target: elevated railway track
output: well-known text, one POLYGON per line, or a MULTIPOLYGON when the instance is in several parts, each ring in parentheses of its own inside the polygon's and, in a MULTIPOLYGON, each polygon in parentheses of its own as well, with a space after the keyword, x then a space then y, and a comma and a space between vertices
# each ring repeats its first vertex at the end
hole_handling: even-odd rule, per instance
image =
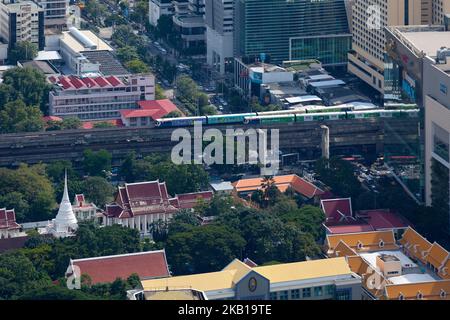
MULTIPOLYGON (((83 151, 88 148, 94 150, 105 149, 111 152, 115 161, 119 161, 132 151, 143 155, 153 153, 169 153, 173 147, 179 141, 171 141, 171 134, 176 128, 129 127, 125 128, 109 128, 85 130, 52 131, 46 132, 0 135, 0 166, 13 166, 22 162, 30 164, 60 160, 82 161, 83 151)), ((348 119, 336 121, 319 121, 271 124, 263 125, 226 124, 213 126, 225 133, 226 129, 279 129, 280 149, 287 152, 299 152, 301 157, 305 159, 312 159, 320 155, 321 130, 319 125, 326 124, 330 129, 330 143, 331 155, 348 150, 363 150, 379 153, 383 152, 385 144, 408 143, 415 144, 418 137, 418 118, 366 118, 364 119, 348 119), (387 131, 396 133, 387 135, 387 131)), ((193 127, 183 127, 187 129, 193 137, 193 127)), ((202 126, 204 131, 212 126, 202 126)))

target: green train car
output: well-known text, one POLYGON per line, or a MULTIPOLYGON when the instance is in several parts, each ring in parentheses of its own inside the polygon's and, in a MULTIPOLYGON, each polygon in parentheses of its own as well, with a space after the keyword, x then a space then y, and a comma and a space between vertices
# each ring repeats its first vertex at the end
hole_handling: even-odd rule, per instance
POLYGON ((319 113, 297 114, 296 117, 296 122, 320 121, 325 121, 325 120, 329 121, 336 120, 341 120, 346 119, 346 112, 332 112, 330 113, 319 113))
POLYGON ((245 113, 243 114, 239 114, 221 115, 217 115, 207 116, 207 121, 208 125, 220 124, 233 123, 242 123, 246 117, 256 116, 256 113, 245 113))
POLYGON ((247 124, 268 124, 287 123, 291 123, 295 122, 295 115, 293 114, 287 114, 289 115, 269 116, 255 116, 245 117, 244 123, 247 124))

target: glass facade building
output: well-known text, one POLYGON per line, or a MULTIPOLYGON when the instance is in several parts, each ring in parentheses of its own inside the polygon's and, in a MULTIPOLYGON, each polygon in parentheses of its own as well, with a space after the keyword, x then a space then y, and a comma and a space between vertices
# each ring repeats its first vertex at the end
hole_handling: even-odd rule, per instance
POLYGON ((351 47, 351 35, 349 29, 346 9, 344 0, 237 0, 235 10, 235 53, 239 56, 252 56, 259 57, 263 52, 270 63, 280 63, 287 60, 316 58, 323 59, 322 63, 337 65, 346 63, 346 55, 351 47))

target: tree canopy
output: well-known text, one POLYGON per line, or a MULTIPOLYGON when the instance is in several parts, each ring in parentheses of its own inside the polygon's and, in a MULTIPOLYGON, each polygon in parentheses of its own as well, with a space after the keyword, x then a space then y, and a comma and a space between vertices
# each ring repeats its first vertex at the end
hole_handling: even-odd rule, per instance
POLYGON ((18 41, 14 46, 11 51, 8 57, 8 59, 10 63, 15 65, 19 61, 29 61, 35 59, 38 54, 38 49, 37 45, 29 41, 18 41))

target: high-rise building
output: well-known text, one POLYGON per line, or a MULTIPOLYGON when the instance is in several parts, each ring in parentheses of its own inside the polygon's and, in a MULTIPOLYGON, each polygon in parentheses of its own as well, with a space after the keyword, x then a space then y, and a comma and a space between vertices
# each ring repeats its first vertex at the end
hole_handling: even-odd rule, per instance
POLYGON ((45 28, 49 29, 64 30, 67 26, 67 9, 69 4, 69 0, 33 0, 38 4, 44 9, 44 24, 45 28))
POLYGON ((346 55, 351 45, 351 36, 348 24, 346 7, 344 0, 325 0, 321 1, 307 0, 288 1, 284 0, 236 0, 234 20, 235 54, 239 56, 254 56, 258 59, 265 58, 267 62, 278 63, 289 60, 319 59, 324 66, 337 65, 345 65, 347 59, 346 55))
POLYGON ((384 92, 384 72, 385 34, 384 27, 389 26, 420 25, 427 20, 427 14, 422 19, 422 8, 427 0, 354 0, 352 8, 352 29, 353 37, 352 50, 348 55, 348 71, 354 74, 373 88, 382 93, 384 92))
POLYGON ((206 28, 207 63, 215 68, 219 72, 223 74, 227 69, 232 72, 233 64, 233 18, 234 0, 212 0, 206 2, 206 12, 205 12, 206 28))
POLYGON ((430 2, 431 8, 431 18, 432 24, 443 24, 444 22, 444 18, 446 14, 450 13, 450 1, 446 0, 424 0, 424 2, 430 2))
POLYGON ((14 48, 15 44, 20 41, 30 41, 38 46, 39 50, 43 50, 45 45, 44 28, 44 10, 34 2, 30 1, 24 1, 16 3, 0 3, 0 39, 1 39, 8 43, 10 49, 14 48))
MULTIPOLYGON (((425 202, 428 206, 432 206, 439 214, 436 219, 443 218, 439 224, 450 232, 450 180, 449 175, 450 169, 450 127, 449 122, 450 110, 450 15, 445 26, 413 26, 391 27, 386 29, 387 41, 387 51, 386 60, 389 67, 386 71, 386 96, 390 99, 417 103, 424 111, 421 125, 424 138, 421 142, 424 152, 411 154, 425 158, 422 162, 424 169, 419 171, 423 177, 425 193, 425 202)), ((405 147, 397 146, 395 151, 402 150, 409 152, 418 147, 405 145, 405 147)), ((385 156, 385 161, 389 157, 385 156)))
POLYGON ((206 43, 205 34, 206 32, 204 16, 205 12, 205 0, 187 0, 185 1, 173 1, 174 8, 175 13, 173 17, 174 27, 180 36, 181 40, 180 46, 184 51, 184 53, 193 55, 200 54, 205 54, 206 48, 206 43))
POLYGON ((171 0, 149 0, 149 22, 152 26, 156 27, 158 23, 159 18, 163 15, 172 15, 174 10, 173 1, 171 0))

